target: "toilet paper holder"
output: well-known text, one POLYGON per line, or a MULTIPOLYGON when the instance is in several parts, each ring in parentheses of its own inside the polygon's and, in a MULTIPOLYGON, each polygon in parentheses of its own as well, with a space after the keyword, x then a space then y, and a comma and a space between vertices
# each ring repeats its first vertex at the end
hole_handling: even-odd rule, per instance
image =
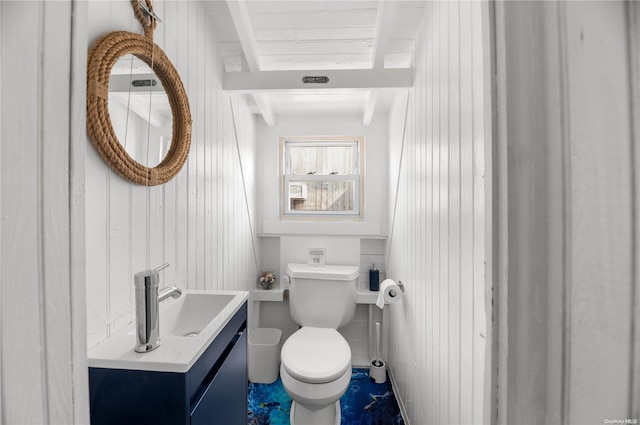
MULTIPOLYGON (((401 289, 402 293, 405 293, 405 287, 402 281, 398 281, 398 287, 401 289)), ((389 293, 392 297, 394 297, 398 294, 395 293, 395 290, 392 289, 389 293)))

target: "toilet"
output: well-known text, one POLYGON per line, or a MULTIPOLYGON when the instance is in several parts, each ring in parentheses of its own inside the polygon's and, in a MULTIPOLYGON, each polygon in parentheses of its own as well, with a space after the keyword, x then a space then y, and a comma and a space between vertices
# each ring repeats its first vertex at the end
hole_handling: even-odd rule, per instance
POLYGON ((356 307, 356 283, 359 276, 359 267, 330 265, 320 267, 304 264, 287 264, 286 273, 290 281, 289 296, 290 311, 293 320, 302 327, 289 337, 282 347, 280 373, 283 386, 292 399, 290 421, 292 425, 340 425, 340 398, 347 390, 351 376, 351 351, 348 343, 337 330, 350 322, 354 318, 356 307))

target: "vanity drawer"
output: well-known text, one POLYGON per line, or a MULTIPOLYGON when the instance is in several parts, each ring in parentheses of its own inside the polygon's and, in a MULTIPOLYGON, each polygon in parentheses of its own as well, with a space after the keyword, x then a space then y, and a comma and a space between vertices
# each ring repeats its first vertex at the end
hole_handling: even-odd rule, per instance
POLYGON ((245 303, 236 313, 198 360, 187 373, 187 392, 192 405, 208 384, 224 359, 223 355, 233 341, 237 338, 237 334, 246 328, 247 312, 247 304, 245 303))
POLYGON ((215 425, 242 424, 247 422, 247 391, 248 383, 247 360, 247 334, 246 329, 237 335, 237 340, 223 363, 193 408, 191 415, 191 425, 215 425))
POLYGON ((129 424, 148 425, 171 425, 184 424, 188 419, 189 400, 184 392, 185 384, 185 374, 164 372, 94 368, 89 368, 90 402, 91 425, 100 425, 129 424))

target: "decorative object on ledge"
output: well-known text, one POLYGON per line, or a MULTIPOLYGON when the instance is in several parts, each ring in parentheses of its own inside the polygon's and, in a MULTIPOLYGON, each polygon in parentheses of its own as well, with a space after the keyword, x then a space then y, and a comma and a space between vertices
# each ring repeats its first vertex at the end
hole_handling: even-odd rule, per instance
POLYGON ((261 288, 267 290, 272 288, 276 281, 276 277, 274 273, 273 272, 265 271, 267 272, 263 272, 258 281, 261 288))
POLYGON ((168 182, 180 171, 187 158, 191 142, 192 122, 188 98, 179 74, 160 47, 153 42, 153 31, 157 24, 157 16, 154 12, 151 0, 132 0, 134 11, 144 30, 144 36, 124 31, 111 32, 98 39, 92 46, 88 55, 87 86, 87 131, 100 155, 113 170, 122 177, 134 183, 147 186, 159 185, 168 182), (148 65, 161 82, 167 95, 173 119, 171 145, 167 153, 157 166, 152 168, 142 164, 132 158, 118 139, 114 130, 109 112, 109 82, 112 69, 119 58, 131 53, 148 65))

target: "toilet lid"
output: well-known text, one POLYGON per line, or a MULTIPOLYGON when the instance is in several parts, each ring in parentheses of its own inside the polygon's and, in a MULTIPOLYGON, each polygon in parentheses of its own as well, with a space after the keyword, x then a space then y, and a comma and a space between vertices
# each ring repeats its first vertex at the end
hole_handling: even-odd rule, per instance
POLYGON ((315 383, 330 382, 341 376, 350 368, 351 360, 351 351, 348 343, 337 330, 330 328, 303 327, 288 338, 283 347, 281 353, 282 365, 291 376, 303 382, 315 383))

